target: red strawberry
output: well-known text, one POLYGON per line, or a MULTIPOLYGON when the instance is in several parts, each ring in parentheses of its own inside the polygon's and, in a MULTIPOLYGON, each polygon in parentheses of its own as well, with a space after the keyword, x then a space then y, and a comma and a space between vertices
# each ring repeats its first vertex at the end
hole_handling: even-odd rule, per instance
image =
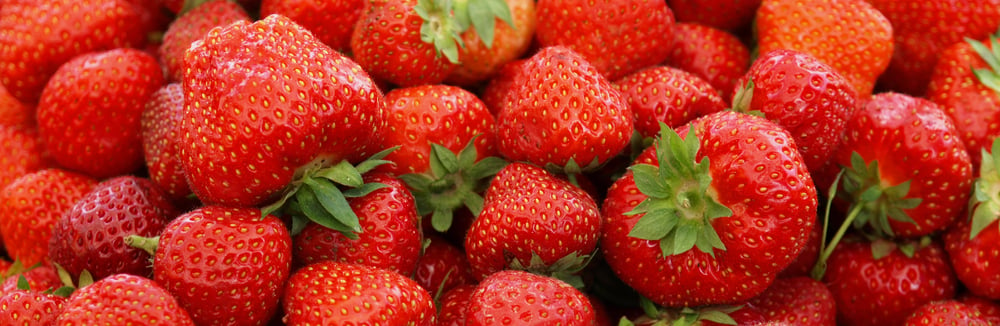
POLYGON ((477 283, 472 273, 472 269, 464 251, 449 242, 444 237, 429 235, 425 246, 413 274, 413 279, 430 293, 443 294, 454 288, 477 283))
POLYGON ((430 295, 413 280, 394 272, 370 266, 327 261, 307 266, 295 272, 289 280, 282 300, 285 316, 283 320, 287 325, 400 325, 433 326, 436 312, 430 295))
POLYGON ((601 220, 599 208, 592 198, 580 188, 536 166, 520 162, 510 164, 500 171, 487 189, 482 212, 472 225, 465 240, 466 254, 476 277, 481 280, 493 273, 506 269, 520 269, 550 275, 578 270, 584 266, 594 252, 601 233, 601 220))
POLYGON ((679 69, 665 66, 656 66, 643 69, 614 82, 613 86, 620 92, 628 104, 635 119, 634 129, 643 137, 652 138, 659 132, 659 122, 664 123, 671 127, 678 127, 698 117, 724 110, 727 106, 714 88, 707 82, 701 78, 679 69))
POLYGON ((128 0, 20 0, 6 2, 0 11, 0 63, 0 81, 13 96, 24 103, 37 103, 48 80, 62 64, 79 55, 90 52, 99 52, 121 47, 131 47, 142 48, 149 30, 135 26, 141 15, 128 0))
POLYGON ((0 296, 0 324, 12 326, 56 326, 57 318, 64 308, 67 299, 63 297, 52 294, 48 294, 40 292, 22 291, 14 291, 0 296))
POLYGON ((866 98, 871 95, 877 78, 888 66, 893 53, 892 26, 886 17, 865 0, 836 0, 813 2, 806 2, 795 0, 763 0, 756 14, 755 22, 759 53, 765 53, 779 49, 791 49, 809 54, 834 68, 847 79, 861 98, 866 98))
POLYGON ((965 304, 955 300, 944 300, 924 304, 907 317, 903 325, 906 326, 939 326, 943 325, 962 326, 986 326, 991 324, 983 317, 981 312, 974 307, 965 304))
POLYGON ((828 268, 823 279, 833 295, 837 308, 837 321, 842 324, 863 326, 868 325, 901 325, 911 312, 927 302, 952 298, 955 293, 957 280, 949 265, 945 251, 937 242, 924 243, 908 242, 900 245, 882 238, 873 242, 846 238, 836 246, 828 261, 828 268))
POLYGON ((147 103, 140 119, 142 140, 144 157, 150 180, 163 190, 176 203, 186 203, 191 201, 187 198, 191 193, 178 155, 180 150, 180 126, 183 118, 184 102, 183 89, 181 83, 171 83, 154 92, 147 103))
POLYGON ((160 57, 167 71, 167 75, 171 81, 179 81, 183 79, 185 53, 192 43, 201 39, 214 27, 223 27, 237 21, 249 22, 250 18, 240 5, 232 1, 224 0, 215 0, 205 2, 175 19, 163 35, 163 40, 158 50, 160 57))
POLYGON ((764 291, 780 271, 792 263, 803 249, 816 219, 817 195, 810 176, 790 134, 777 124, 762 118, 732 111, 723 111, 697 119, 675 131, 662 124, 659 141, 641 154, 626 174, 612 185, 602 207, 605 224, 601 244, 605 259, 623 281, 654 302, 667 307, 688 307, 710 304, 738 304, 764 291))
POLYGON ((719 306, 707 306, 695 308, 674 308, 658 309, 654 315, 647 314, 640 316, 632 320, 619 321, 619 326, 648 326, 673 325, 712 326, 735 325, 771 325, 765 323, 765 316, 754 306, 743 304, 738 306, 723 305, 719 306))
POLYGON ((465 326, 468 318, 468 308, 472 295, 476 289, 476 285, 461 285, 446 292, 440 297, 440 301, 438 317, 436 326, 465 326))
POLYGON ((509 92, 497 115, 496 133, 499 153, 511 161, 526 161, 545 168, 562 169, 568 173, 591 170, 618 154, 628 143, 633 131, 633 118, 627 103, 603 76, 580 55, 564 46, 544 48, 521 65, 512 82, 514 87, 509 92))
POLYGON ((879 85, 890 90, 920 97, 924 94, 934 67, 943 50, 955 43, 963 42, 963 38, 983 39, 994 32, 1000 24, 1000 1, 992 0, 899 1, 894 0, 869 0, 871 4, 889 20, 892 25, 892 34, 894 41, 894 52, 889 66, 879 79, 879 85))
POLYGON ((168 224, 160 236, 153 263, 154 279, 176 297, 180 306, 187 310, 197 325, 264 325, 276 312, 281 294, 281 290, 289 276, 291 264, 291 238, 283 223, 271 214, 262 218, 258 209, 232 208, 217 206, 206 206, 181 215, 168 224))
POLYGON ((96 280, 115 274, 124 273, 147 277, 151 275, 152 269, 149 262, 152 257, 142 250, 125 244, 125 237, 132 235, 151 237, 158 236, 166 224, 178 214, 163 191, 147 179, 130 176, 121 176, 101 182, 85 195, 55 223, 53 234, 48 243, 50 260, 62 267, 71 275, 76 276, 86 269, 96 280))
POLYGON ((973 192, 974 196, 970 202, 968 219, 960 217, 944 235, 943 241, 958 279, 975 295, 995 300, 1000 298, 1000 236, 1000 200, 994 195, 1000 184, 1000 170, 997 165, 1000 161, 1000 141, 994 141, 991 151, 982 150, 982 163, 978 177, 975 181, 973 192))
POLYGON ((780 323, 784 322, 793 325, 835 326, 837 312, 833 296, 825 284, 807 277, 795 277, 791 278, 779 278, 765 291, 760 295, 750 300, 751 305, 761 310, 769 322, 780 323))
POLYGON ((0 285, 0 296, 22 290, 26 290, 32 292, 47 292, 54 291, 64 286, 60 278, 56 269, 48 265, 41 265, 26 267, 19 262, 15 262, 11 269, 4 274, 0 274, 6 277, 0 285), (19 289, 18 284, 22 276, 27 284, 27 289, 19 289))
POLYGON ((690 22, 725 30, 735 31, 749 26, 757 9, 761 5, 761 0, 668 0, 667 4, 674 12, 679 22, 690 22))
POLYGON ((874 96, 850 118, 845 127, 842 144, 835 150, 831 163, 837 167, 827 167, 832 171, 838 171, 840 167, 846 168, 844 178, 840 183, 839 194, 860 211, 853 222, 856 227, 870 226, 876 234, 905 237, 915 237, 929 234, 949 227, 966 208, 973 179, 970 158, 951 121, 933 102, 897 93, 882 93, 874 96))
POLYGON ((131 49, 116 49, 110 51, 87 54, 73 59, 62 66, 52 77, 42 94, 37 113, 39 133, 56 162, 65 167, 100 179, 133 172, 143 166, 140 118, 145 105, 151 96, 164 82, 160 67, 156 59, 141 50, 131 49))
POLYGON ((989 323, 988 325, 1000 325, 1000 303, 993 300, 966 294, 964 294, 959 296, 958 300, 967 305, 974 307, 981 313, 981 317, 989 323))
POLYGON ((675 35, 672 49, 665 63, 696 75, 709 82, 722 97, 725 102, 729 103, 732 97, 734 87, 738 79, 745 74, 750 64, 750 50, 735 35, 711 27, 689 23, 677 23, 675 27, 675 35))
POLYGON ((745 112, 759 111, 765 117, 787 129, 792 136, 810 171, 817 171, 825 165, 832 155, 839 142, 848 120, 856 109, 857 95, 849 82, 832 68, 808 54, 792 50, 776 50, 763 54, 755 60, 748 73, 741 78, 733 102, 733 109, 745 112))
POLYGON ((51 165, 44 153, 44 145, 40 143, 36 129, 32 127, 0 124, 0 151, 6 155, 0 155, 0 190, 23 175, 43 169, 51 165))
POLYGON ((491 78, 487 84, 482 90, 479 96, 491 114, 495 116, 506 103, 506 97, 515 87, 520 86, 514 83, 521 77, 514 77, 523 71, 522 66, 528 61, 525 59, 519 59, 503 65, 493 78, 491 78))
POLYGON ((578 290, 559 280, 522 271, 506 270, 491 275, 478 284, 469 300, 466 322, 466 326, 504 325, 592 325, 595 319, 594 311, 587 297, 578 290))
POLYGON ((350 51, 350 42, 354 27, 363 13, 369 1, 363 0, 346 0, 324 1, 302 0, 262 0, 260 7, 260 17, 266 17, 273 14, 283 15, 312 32, 319 40, 333 49, 342 52, 350 51))
MULTIPOLYGON (((480 5, 499 5, 504 2, 510 13, 508 18, 500 14, 498 18, 488 17, 495 20, 494 24, 489 24, 486 19, 480 22, 483 26, 467 30, 461 34, 463 47, 459 49, 460 64, 446 79, 447 83, 452 84, 470 86, 490 79, 507 63, 522 57, 529 49, 535 34, 537 19, 535 0, 507 0, 499 1, 469 1, 469 6, 480 5), (479 29, 483 29, 485 36, 479 34, 479 29), (509 20, 511 24, 504 21, 509 20), (490 28, 494 29, 487 32, 490 28)), ((468 12, 474 11, 470 7, 468 12)))
POLYGON ((822 243, 827 239, 823 239, 823 225, 822 221, 817 221, 809 235, 808 240, 805 247, 796 259, 787 267, 779 273, 779 278, 788 278, 800 276, 809 276, 817 263, 820 253, 822 243))
POLYGON ((97 181, 86 176, 59 169, 46 169, 24 175, 15 180, 0 192, 0 231, 5 247, 11 258, 18 260, 27 267, 47 260, 48 248, 47 244, 57 220, 98 183, 97 181))
POLYGON ((0 82, 0 125, 23 126, 35 126, 35 107, 22 102, 9 93, 5 87, 0 82))
POLYGON ((128 274, 116 274, 103 279, 75 291, 64 305, 64 309, 58 319, 58 325, 72 326, 79 325, 150 325, 154 324, 173 325, 195 325, 188 313, 178 304, 178 300, 159 284, 147 278, 128 274))

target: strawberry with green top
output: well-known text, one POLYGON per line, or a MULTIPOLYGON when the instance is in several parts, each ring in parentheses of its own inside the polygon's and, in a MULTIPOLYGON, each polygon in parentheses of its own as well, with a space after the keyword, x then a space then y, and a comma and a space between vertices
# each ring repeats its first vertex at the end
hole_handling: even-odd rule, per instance
POLYGON ((557 279, 530 273, 524 271, 506 270, 491 275, 478 284, 469 299, 465 326, 513 325, 538 326, 545 325, 590 326, 594 323, 596 316, 588 298, 577 289, 557 279))
POLYGON ((188 313, 181 307, 176 298, 157 282, 144 277, 127 274, 116 274, 82 287, 74 292, 64 304, 64 308, 58 317, 58 325, 68 326, 101 325, 150 325, 155 324, 184 326, 196 324, 188 313))
POLYGON ((994 141, 990 151, 982 150, 982 164, 977 178, 974 184, 974 190, 968 217, 962 217, 944 234, 943 241, 953 267, 959 280, 975 295, 995 300, 1000 298, 1000 245, 1000 191, 1000 157, 1000 139, 994 141))
POLYGON ((537 17, 535 0, 467 0, 465 1, 456 1, 456 6, 463 3, 469 14, 468 20, 472 20, 474 12, 480 23, 462 33, 462 46, 459 50, 460 65, 444 80, 449 84, 468 86, 474 86, 490 79, 507 63, 519 59, 529 50, 535 35, 537 17), (483 15, 492 12, 497 16, 490 25, 491 16, 483 15))
POLYGON ((14 326, 56 326, 57 318, 64 309, 67 298, 53 294, 40 292, 26 291, 13 291, 0 296, 0 324, 14 326))

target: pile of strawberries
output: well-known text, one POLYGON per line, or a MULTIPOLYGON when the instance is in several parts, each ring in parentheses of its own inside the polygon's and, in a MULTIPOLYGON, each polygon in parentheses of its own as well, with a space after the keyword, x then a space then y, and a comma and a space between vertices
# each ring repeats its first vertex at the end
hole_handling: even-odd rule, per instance
POLYGON ((0 0, 0 205, 0 325, 1000 325, 1000 109, 1000 0, 206 0, 0 0))

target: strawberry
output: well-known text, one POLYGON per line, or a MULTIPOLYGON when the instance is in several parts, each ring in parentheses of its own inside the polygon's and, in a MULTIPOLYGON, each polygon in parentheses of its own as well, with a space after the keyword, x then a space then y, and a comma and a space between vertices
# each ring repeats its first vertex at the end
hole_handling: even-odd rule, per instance
POLYGON ((852 224, 857 227, 869 227, 875 234, 904 237, 917 237, 945 229, 957 219, 967 205, 973 178, 970 158, 951 120, 932 102, 898 93, 882 93, 874 96, 847 121, 841 145, 834 152, 829 169, 836 172, 842 166, 845 170, 838 195, 853 207, 857 215, 852 224))
POLYGON ((836 307, 832 294, 825 284, 810 278, 802 276, 790 278, 778 278, 768 289, 758 296, 749 300, 751 305, 762 311, 768 321, 776 323, 782 322, 795 325, 836 326, 836 307))
POLYGON ((765 316, 754 306, 744 304, 737 306, 722 305, 718 306, 706 306, 694 308, 663 308, 646 311, 645 315, 638 316, 633 320, 620 320, 618 326, 649 326, 672 325, 711 326, 734 325, 770 325, 765 323, 765 316))
POLYGON ((981 313, 981 317, 987 321, 989 325, 1000 325, 1000 303, 985 298, 979 297, 967 293, 965 294, 959 295, 958 300, 963 303, 976 308, 981 313))
POLYGON ((304 267, 293 274, 287 284, 282 301, 285 314, 283 321, 288 325, 375 325, 400 326, 404 325, 425 326, 434 325, 436 311, 430 295, 414 281, 399 274, 388 270, 364 265, 326 261, 304 267))
POLYGON ((476 289, 476 285, 470 284, 458 286, 446 292, 441 296, 437 321, 437 326, 465 326, 468 318, 468 308, 472 295, 476 289))
POLYGON ((64 308, 67 299, 58 295, 27 291, 14 291, 0 296, 0 324, 14 326, 52 326, 56 325, 57 318, 64 308))
MULTIPOLYGON (((281 15, 273 15, 253 23, 237 22, 224 28, 214 29, 187 52, 184 81, 185 107, 179 130, 181 137, 180 159, 192 192, 204 203, 239 207, 255 207, 273 202, 264 213, 271 213, 290 199, 299 198, 308 205, 317 204, 316 189, 324 195, 320 198, 343 198, 333 180, 357 186, 360 172, 349 166, 374 153, 381 142, 381 133, 375 132, 384 126, 385 106, 381 92, 357 64, 322 43, 306 30, 281 15)), ((360 232, 355 219, 342 229, 360 232)), ((344 200, 336 200, 340 211, 347 208, 344 200)))
POLYGON ((779 273, 779 279, 784 278, 788 278, 800 276, 809 276, 818 261, 821 249, 826 249, 822 246, 825 241, 823 231, 824 223, 817 221, 809 235, 808 240, 805 247, 796 259, 787 267, 779 273))
POLYGON ((52 234, 52 230, 60 217, 97 184, 97 181, 89 177, 60 169, 46 169, 26 174, 15 180, 0 192, 0 231, 4 244, 10 257, 28 266, 48 260, 48 248, 47 244, 52 234))
POLYGON ((51 164, 44 153, 44 146, 38 137, 37 129, 33 127, 0 124, 0 151, 7 154, 0 156, 0 190, 21 176, 51 166, 51 164))
POLYGON ((668 56, 673 40, 674 15, 664 1, 622 1, 542 0, 537 3, 537 25, 545 28, 537 28, 536 35, 540 47, 549 47, 558 45, 568 47, 591 63, 597 71, 609 80, 616 80, 640 69, 663 62, 668 56))
POLYGON ((883 88, 920 97, 924 95, 935 65, 943 50, 955 43, 963 42, 963 38, 982 39, 994 32, 1000 23, 1000 1, 994 0, 900 1, 892 0, 872 0, 868 1, 892 23, 892 34, 894 41, 894 52, 888 68, 879 78, 879 85, 883 88))
POLYGON ((115 274, 124 273, 147 277, 151 275, 152 269, 149 262, 152 257, 146 252, 125 244, 125 236, 136 235, 151 237, 159 235, 166 224, 178 214, 164 192, 147 179, 131 176, 121 176, 101 182, 85 195, 55 223, 52 236, 48 243, 50 260, 63 268, 71 275, 77 276, 86 269, 96 280, 115 274))
POLYGON ((445 238, 435 235, 427 235, 425 245, 418 261, 417 266, 413 274, 413 279, 430 293, 439 294, 445 294, 450 290, 464 285, 475 284, 476 280, 472 273, 472 269, 464 251, 449 242, 445 238))
POLYGON ((522 77, 515 77, 523 71, 522 67, 527 61, 527 59, 519 59, 504 64, 495 75, 482 89, 479 97, 486 106, 490 113, 496 116, 505 104, 507 95, 518 86, 515 82, 522 77))
MULTIPOLYGON (((154 280, 176 297, 179 305, 190 313, 192 320, 199 325, 264 325, 277 310, 282 288, 289 276, 291 265, 291 237, 283 223, 271 214, 262 218, 258 209, 206 206, 183 214, 166 225, 158 240, 153 261, 154 280)), ((135 243, 137 239, 133 236, 130 242, 135 243)))
POLYGON ((566 47, 558 46, 542 49, 520 66, 512 82, 514 87, 508 92, 497 115, 496 135, 499 153, 510 161, 524 161, 551 169, 560 169, 568 173, 592 170, 623 150, 628 143, 633 131, 632 113, 623 98, 597 70, 580 55, 566 47))
POLYGON ((676 68, 664 66, 654 66, 636 72, 614 82, 613 86, 622 94, 628 104, 635 119, 634 129, 642 136, 648 138, 655 137, 659 130, 659 122, 664 123, 671 127, 678 127, 698 117, 726 109, 726 105, 715 89, 705 80, 695 75, 676 68))
POLYGON ((734 87, 738 79, 746 73, 750 63, 750 50, 736 36, 725 31, 702 25, 691 23, 676 23, 674 30, 675 35, 670 54, 664 63, 698 76, 707 81, 722 97, 727 104, 732 97, 734 87))
POLYGON ((605 223, 600 245, 605 259, 621 280, 655 303, 668 307, 689 307, 710 304, 739 304, 764 291, 773 281, 778 273, 795 260, 805 245, 816 218, 817 195, 808 171, 789 133, 775 123, 762 118, 732 111, 724 111, 704 116, 674 131, 662 124, 659 140, 642 153, 626 174, 612 185, 601 209, 605 223))
POLYGON ((971 326, 986 326, 990 324, 975 307, 967 305, 955 300, 943 300, 928 303, 921 306, 908 316, 904 322, 903 326, 925 326, 936 325, 971 326))
POLYGON ((728 31, 737 31, 749 26, 757 9, 761 5, 761 0, 668 0, 667 3, 679 22, 688 22, 728 31))
POLYGON ((477 285, 469 300, 466 322, 466 326, 504 325, 592 325, 595 319, 594 311, 588 298, 577 289, 557 279, 516 270, 505 270, 491 275, 477 285))
POLYGON ((506 269, 526 270, 542 274, 553 275, 576 271, 585 266, 596 247, 601 233, 601 220, 599 208, 594 200, 583 190, 543 169, 529 164, 519 162, 510 164, 500 171, 487 189, 482 211, 471 227, 465 240, 466 254, 476 277, 481 280, 493 273, 506 269))
POLYGON ((225 0, 213 0, 204 3, 185 13, 174 20, 163 35, 163 40, 157 51, 167 71, 167 75, 171 81, 180 81, 183 77, 185 53, 192 43, 204 37, 213 27, 223 27, 237 21, 250 22, 250 17, 236 2, 225 0))
POLYGON ((27 267, 20 262, 15 262, 7 272, 1 275, 6 277, 0 285, 0 295, 3 295, 19 291, 25 291, 42 293, 43 292, 52 292, 59 289, 64 285, 57 271, 57 269, 48 265, 38 264, 33 266, 27 267), (27 285, 25 289, 20 289, 19 283, 23 282, 27 285))
POLYGON ((130 325, 134 324, 195 325, 188 313, 178 304, 178 300, 159 284, 147 278, 128 274, 116 274, 79 289, 65 302, 63 311, 59 314, 58 325, 72 326, 77 325, 130 325))
POLYGON ((0 12, 0 63, 0 81, 13 96, 24 103, 37 103, 48 80, 62 64, 79 55, 90 52, 99 52, 121 47, 133 47, 140 48, 144 45, 147 32, 144 28, 136 28, 141 15, 129 1, 123 0, 20 0, 16 1, 6 1, 0 12))
POLYGON ((160 67, 156 59, 141 50, 131 49, 117 49, 108 51, 82 55, 69 61, 57 70, 42 93, 37 112, 39 134, 55 161, 64 167, 101 179, 136 171, 143 166, 143 156, 140 132, 140 118, 145 105, 151 96, 164 82, 160 67))
POLYGON ((0 83, 0 125, 25 126, 35 126, 35 107, 24 103, 16 98, 0 83))
POLYGON ((266 17, 273 14, 279 14, 285 16, 310 31, 322 42, 337 51, 346 52, 350 50, 350 42, 354 27, 362 15, 369 1, 363 0, 341 0, 329 1, 297 0, 293 1, 283 0, 262 0, 260 6, 260 17, 266 17))
POLYGON ((176 203, 186 203, 191 201, 187 198, 191 194, 179 156, 180 139, 179 128, 182 122, 184 106, 183 86, 179 83, 172 83, 162 87, 154 93, 146 104, 140 120, 144 160, 149 175, 149 179, 161 189, 176 203))
POLYGON ((758 43, 758 53, 765 53, 778 49, 792 49, 809 54, 832 67, 847 79, 861 98, 866 98, 871 95, 877 78, 888 66, 893 53, 893 29, 888 19, 869 3, 864 0, 837 0, 814 2, 806 2, 795 0, 763 0, 756 14, 755 24, 758 43))
POLYGON ((997 245, 1000 241, 1000 201, 995 195, 1000 184, 1000 170, 997 166, 1000 153, 1000 141, 995 141, 990 151, 983 150, 982 157, 983 158, 978 177, 975 181, 973 195, 970 205, 969 219, 959 218, 944 235, 943 241, 953 267, 959 280, 974 295, 992 299, 1000 299, 1000 253, 997 245))
MULTIPOLYGON (((521 57, 528 51, 535 34, 537 20, 535 0, 474 0, 468 2, 470 6, 507 6, 510 13, 508 18, 505 14, 495 19, 493 24, 489 24, 487 19, 483 19, 476 24, 476 28, 468 29, 461 34, 462 44, 458 54, 460 61, 458 66, 447 77, 445 81, 450 84, 469 86, 491 79, 505 64, 521 57)), ((467 8, 470 15, 474 12, 474 8, 467 8)))
POLYGON ((752 65, 748 73, 737 82, 738 87, 733 102, 733 109, 745 112, 756 111, 785 128, 791 133, 810 171, 818 171, 829 159, 838 145, 848 119, 853 115, 857 101, 857 94, 849 82, 832 68, 808 54, 792 50, 775 50, 762 54, 752 65))
POLYGON ((944 250, 937 241, 908 241, 901 244, 882 239, 871 241, 845 237, 835 248, 828 261, 828 268, 823 279, 835 299, 837 308, 837 321, 842 324, 855 325, 900 325, 915 309, 928 302, 952 298, 955 293, 957 281, 944 250))

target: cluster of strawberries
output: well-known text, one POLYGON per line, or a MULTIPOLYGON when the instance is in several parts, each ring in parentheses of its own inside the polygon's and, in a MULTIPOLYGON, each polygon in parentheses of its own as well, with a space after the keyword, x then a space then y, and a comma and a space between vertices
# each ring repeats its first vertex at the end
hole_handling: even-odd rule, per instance
POLYGON ((1000 0, 600 0, 11 0, 0 2, 0 240, 6 256, 0 260, 0 325, 1000 325, 1000 124, 1000 0))

